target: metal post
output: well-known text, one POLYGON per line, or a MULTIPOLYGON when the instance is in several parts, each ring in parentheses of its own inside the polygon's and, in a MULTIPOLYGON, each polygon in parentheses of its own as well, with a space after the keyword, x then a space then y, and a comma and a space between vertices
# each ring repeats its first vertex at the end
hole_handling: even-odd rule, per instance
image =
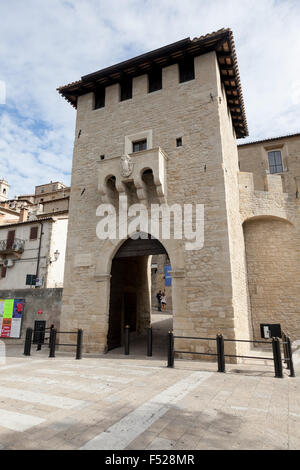
POLYGON ((149 326, 147 330, 147 356, 150 357, 152 356, 152 326, 149 326))
POLYGON ((76 360, 82 359, 82 347, 83 331, 82 329, 78 329, 77 335, 77 339, 76 356, 76 360))
POLYGON ((222 335, 223 334, 218 334, 216 338, 218 359, 218 372, 220 372, 225 373, 225 364, 224 345, 224 339, 222 335))
POLYGON ((125 348, 124 353, 125 355, 129 355, 130 338, 130 327, 131 326, 127 325, 125 327, 125 348))
POLYGON ((54 328, 54 324, 51 324, 50 328, 49 339, 48 348, 50 348, 50 341, 51 333, 54 328))
POLYGON ((174 367, 174 337, 172 331, 169 331, 168 334, 168 367, 174 367))
POLYGON ((290 338, 287 337, 286 339, 287 343, 287 347, 288 357, 289 358, 287 362, 288 362, 288 368, 290 371, 290 377, 295 377, 294 367, 293 365, 292 350, 291 345, 290 338))
POLYGON ((283 345, 284 361, 287 365, 287 369, 289 369, 289 363, 288 359, 289 357, 288 353, 287 340, 287 336, 283 333, 282 335, 283 345))
POLYGON ((49 341, 50 345, 49 358, 53 358, 55 357, 56 339, 57 330, 55 328, 53 329, 52 329, 50 333, 50 337, 49 341))
POLYGON ((280 343, 278 338, 272 338, 272 345, 274 362, 275 376, 277 378, 283 378, 283 373, 281 356, 280 343))
POLYGON ((35 350, 40 351, 42 348, 42 333, 43 335, 42 331, 38 331, 37 334, 38 338, 37 345, 37 349, 35 350))
POLYGON ((27 328, 26 331, 25 341, 24 348, 24 355, 26 356, 30 356, 32 340, 33 330, 32 328, 27 328))

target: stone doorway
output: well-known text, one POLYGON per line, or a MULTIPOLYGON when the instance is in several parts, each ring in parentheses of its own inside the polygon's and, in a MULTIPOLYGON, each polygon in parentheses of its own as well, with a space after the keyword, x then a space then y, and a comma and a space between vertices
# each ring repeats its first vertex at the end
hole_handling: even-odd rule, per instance
MULTIPOLYGON (((107 351, 123 352, 120 348, 124 345, 124 330, 126 325, 130 325, 131 339, 131 350, 133 354, 145 354, 146 348, 146 335, 148 326, 153 322, 153 332, 157 338, 153 338, 153 344, 157 346, 156 350, 160 349, 160 341, 166 342, 167 333, 172 325, 172 317, 166 321, 166 315, 158 315, 156 302, 153 302, 151 298, 151 268, 153 255, 167 255, 165 248, 157 239, 152 238, 148 235, 146 239, 129 239, 124 242, 115 255, 112 261, 110 287, 109 318, 109 322, 107 340, 107 351)), ((165 345, 161 348, 165 350, 165 345)), ((171 300, 169 295, 170 305, 171 300)))

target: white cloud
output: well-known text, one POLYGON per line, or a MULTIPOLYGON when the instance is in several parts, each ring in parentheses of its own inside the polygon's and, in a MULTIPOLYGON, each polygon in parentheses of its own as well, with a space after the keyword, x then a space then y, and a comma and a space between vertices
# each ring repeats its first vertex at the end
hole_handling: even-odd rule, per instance
POLYGON ((0 175, 8 179, 12 186, 12 193, 32 192, 34 185, 57 179, 69 183, 76 111, 58 95, 56 88, 109 65, 183 38, 199 36, 223 27, 231 27, 234 32, 251 139, 273 136, 299 131, 299 89, 300 63, 298 59, 300 44, 299 28, 300 4, 299 0, 226 0, 185 0, 54 0, 43 2, 39 0, 12 0, 1 3, 0 53, 0 79, 6 83, 6 105, 0 105, 0 175))

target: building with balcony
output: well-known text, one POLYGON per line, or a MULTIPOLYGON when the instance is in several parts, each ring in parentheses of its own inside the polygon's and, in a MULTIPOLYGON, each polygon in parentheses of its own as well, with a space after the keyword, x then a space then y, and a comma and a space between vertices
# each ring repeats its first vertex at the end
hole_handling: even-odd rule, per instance
POLYGON ((18 289, 42 287, 47 288, 63 287, 63 280, 68 218, 60 216, 60 218, 56 217, 46 217, 34 220, 28 220, 0 226, 0 291, 18 289))

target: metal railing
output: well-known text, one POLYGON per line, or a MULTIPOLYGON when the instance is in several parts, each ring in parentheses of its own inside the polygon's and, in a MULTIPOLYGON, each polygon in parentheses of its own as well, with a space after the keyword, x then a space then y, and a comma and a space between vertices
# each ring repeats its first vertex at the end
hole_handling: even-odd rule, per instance
POLYGON ((6 239, 4 240, 0 240, 0 252, 9 251, 20 252, 24 252, 25 240, 16 238, 11 242, 6 239))
POLYGON ((174 336, 172 331, 169 331, 168 336, 168 367, 174 367, 175 357, 175 353, 182 354, 198 355, 209 356, 213 356, 217 357, 218 367, 218 372, 226 373, 226 357, 231 358, 240 358, 264 360, 272 360, 271 357, 254 356, 231 354, 225 354, 225 342, 242 342, 249 343, 268 344, 272 345, 272 349, 275 375, 276 378, 283 378, 283 372, 281 350, 281 345, 282 343, 285 361, 288 365, 288 369, 290 370, 290 377, 295 377, 290 339, 287 337, 281 342, 279 338, 274 338, 270 341, 227 339, 224 338, 222 334, 218 334, 215 338, 197 337, 174 336), (175 350, 174 345, 174 339, 189 340, 212 341, 216 341, 216 353, 175 350))
MULTIPOLYGON (((44 342, 44 337, 46 330, 50 330, 50 336, 45 340, 49 340, 48 346, 49 348, 49 357, 54 359, 57 346, 65 346, 76 347, 76 355, 75 357, 77 360, 82 359, 82 350, 83 334, 83 330, 79 329, 76 331, 67 332, 59 331, 55 328, 51 326, 50 328, 46 328, 42 330, 37 331, 38 340, 37 341, 37 351, 41 350, 43 345, 48 344, 44 342), (57 343, 56 339, 58 334, 77 334, 77 339, 76 343, 57 343)), ((24 347, 24 356, 31 356, 31 345, 35 343, 33 343, 33 328, 27 328, 26 333, 24 347)))

